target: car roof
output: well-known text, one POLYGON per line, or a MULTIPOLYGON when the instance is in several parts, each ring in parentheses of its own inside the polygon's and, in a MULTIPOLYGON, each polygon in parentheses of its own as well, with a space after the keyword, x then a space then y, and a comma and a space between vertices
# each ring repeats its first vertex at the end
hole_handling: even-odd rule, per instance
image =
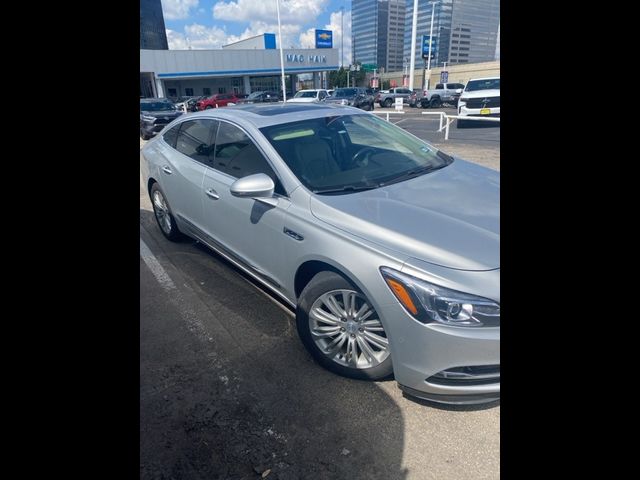
MULTIPOLYGON (((499 77, 482 77, 478 78, 473 78, 468 81, 485 80, 498 80, 501 78, 499 77)), ((453 83, 455 82, 450 82, 453 83)))
POLYGON ((265 104, 245 104, 216 109, 212 109, 190 114, 187 118, 212 118, 229 120, 241 124, 250 124, 257 128, 286 123, 317 118, 332 117, 340 115, 370 114, 359 109, 351 107, 338 105, 322 104, 287 103, 278 102, 265 104))

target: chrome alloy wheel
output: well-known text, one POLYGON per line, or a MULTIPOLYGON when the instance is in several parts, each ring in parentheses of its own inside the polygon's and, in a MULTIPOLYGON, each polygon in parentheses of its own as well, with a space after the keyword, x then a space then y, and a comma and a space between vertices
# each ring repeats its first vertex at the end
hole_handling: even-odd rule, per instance
POLYGON ((159 225, 165 233, 165 234, 170 235, 172 228, 172 224, 170 215, 168 207, 164 198, 160 191, 156 190, 153 195, 153 202, 154 212, 159 225))
POLYGON ((390 354, 388 338, 375 310, 361 293, 352 290, 341 289, 328 292, 320 296, 313 304, 309 313, 309 325, 312 337, 316 345, 329 359, 343 366, 359 369, 365 369, 373 367, 383 362, 390 354))

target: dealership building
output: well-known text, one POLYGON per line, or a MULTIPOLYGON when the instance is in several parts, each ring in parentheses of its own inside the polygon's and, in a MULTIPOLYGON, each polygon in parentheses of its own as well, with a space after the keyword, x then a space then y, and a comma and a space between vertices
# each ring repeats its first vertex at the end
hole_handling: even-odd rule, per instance
MULTIPOLYGON (((140 97, 170 97, 208 95, 219 93, 248 94, 252 92, 266 90, 281 91, 281 72, 280 51, 276 48, 275 35, 267 33, 228 45, 216 50, 160 50, 140 49, 140 97)), ((283 49, 284 65, 287 92, 292 93, 302 88, 321 88, 326 86, 328 72, 339 68, 338 49, 332 48, 317 48, 313 49, 283 49)))

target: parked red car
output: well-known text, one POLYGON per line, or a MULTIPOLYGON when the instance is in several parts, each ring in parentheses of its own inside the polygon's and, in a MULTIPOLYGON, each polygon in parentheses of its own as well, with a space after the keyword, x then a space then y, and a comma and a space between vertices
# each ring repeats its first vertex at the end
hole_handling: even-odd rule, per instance
POLYGON ((209 97, 197 102, 197 110, 204 110, 210 108, 222 107, 226 106, 230 103, 238 103, 240 99, 233 93, 227 94, 215 94, 209 97))

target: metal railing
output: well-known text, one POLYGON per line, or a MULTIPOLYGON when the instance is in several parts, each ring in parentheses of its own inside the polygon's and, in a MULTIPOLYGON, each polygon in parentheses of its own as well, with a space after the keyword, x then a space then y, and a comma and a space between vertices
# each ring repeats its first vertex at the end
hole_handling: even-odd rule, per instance
POLYGON ((386 114, 386 121, 389 121, 389 115, 398 114, 405 114, 405 112, 403 111, 395 111, 379 112, 371 111, 370 113, 377 115, 382 115, 386 114))
POLYGON ((440 125, 438 131, 439 133, 445 128, 445 140, 449 140, 449 128, 454 119, 461 119, 467 121, 483 121, 500 122, 500 117, 481 117, 469 116, 449 115, 444 112, 422 112, 422 115, 440 115, 440 125), (443 119, 446 123, 443 127, 443 119))

